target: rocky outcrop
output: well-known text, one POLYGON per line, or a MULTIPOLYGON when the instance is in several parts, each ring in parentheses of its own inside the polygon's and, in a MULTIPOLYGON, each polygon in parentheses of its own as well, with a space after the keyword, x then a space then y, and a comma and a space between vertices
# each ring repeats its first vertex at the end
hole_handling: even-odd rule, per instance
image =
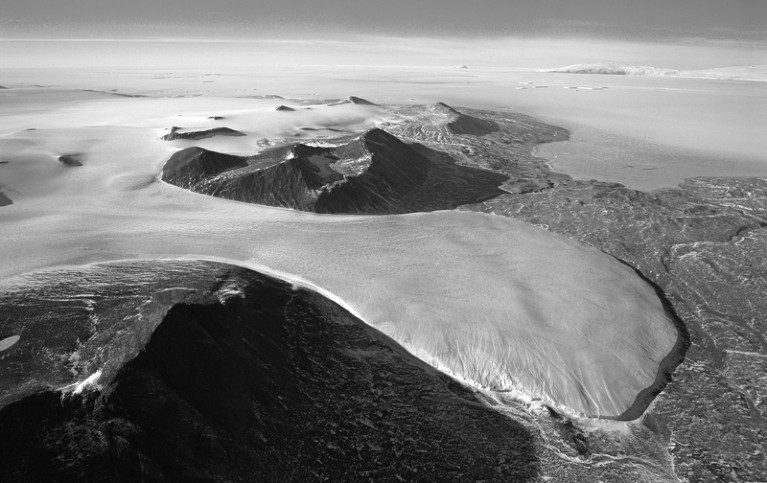
POLYGON ((238 157, 192 148, 175 153, 163 167, 162 177, 164 181, 202 193, 240 201, 325 213, 401 213, 447 209, 469 202, 487 199, 502 193, 498 187, 506 180, 506 176, 477 169, 458 166, 450 156, 418 145, 409 145, 380 129, 373 129, 336 147, 315 147, 299 144, 275 149, 250 157, 238 157))
POLYGON ((376 104, 372 102, 365 99, 354 96, 350 96, 348 99, 349 102, 353 104, 364 105, 376 105, 376 104))
POLYGON ((66 166, 71 167, 77 167, 84 166, 80 160, 81 156, 77 154, 72 154, 70 155, 64 155, 57 157, 58 161, 66 166))
POLYGON ((239 131, 226 127, 221 127, 192 131, 181 131, 179 127, 173 126, 168 134, 163 135, 160 139, 167 141, 182 139, 187 140, 198 140, 221 135, 226 136, 245 136, 245 134, 239 131))
POLYGON ((11 199, 6 195, 2 192, 0 192, 0 207, 9 205, 13 203, 11 199))
POLYGON ((290 112, 295 111, 295 109, 288 106, 282 105, 280 105, 275 108, 275 111, 279 111, 290 112))
POLYGON ((536 479, 538 464, 529 432, 507 415, 490 409, 459 383, 421 363, 393 341, 318 294, 248 270, 213 262, 126 262, 34 275, 38 283, 17 290, 14 301, 25 300, 25 304, 0 304, 0 332, 13 323, 21 338, 4 353, 0 391, 26 386, 26 392, 0 404, 0 450, 2 454, 1 481, 367 481, 524 481, 536 479), (113 362, 90 387, 59 390, 41 385, 81 380, 104 363, 103 353, 113 362), (55 318, 47 311, 54 300, 58 309, 55 318), (36 358, 38 352, 57 357, 36 358))

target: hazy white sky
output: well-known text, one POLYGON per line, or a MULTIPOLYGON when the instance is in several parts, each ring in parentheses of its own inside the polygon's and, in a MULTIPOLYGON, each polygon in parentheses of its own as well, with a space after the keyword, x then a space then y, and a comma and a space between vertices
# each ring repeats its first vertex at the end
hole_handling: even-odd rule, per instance
POLYGON ((279 0, 9 0, 2 5, 2 36, 89 35, 116 31, 121 34, 156 35, 165 31, 205 37, 258 36, 269 34, 301 35, 308 30, 313 32, 342 31, 355 33, 484 36, 533 35, 581 35, 654 39, 661 37, 750 38, 764 39, 767 28, 767 0, 477 0, 279 0))
POLYGON ((469 64, 476 66, 522 68, 553 68, 569 64, 607 61, 681 69, 700 69, 738 65, 767 64, 767 0, 482 0, 474 2, 463 0, 284 0, 280 1, 220 0, 11 0, 0 8, 0 67, 211 66, 294 64, 433 65, 469 64))

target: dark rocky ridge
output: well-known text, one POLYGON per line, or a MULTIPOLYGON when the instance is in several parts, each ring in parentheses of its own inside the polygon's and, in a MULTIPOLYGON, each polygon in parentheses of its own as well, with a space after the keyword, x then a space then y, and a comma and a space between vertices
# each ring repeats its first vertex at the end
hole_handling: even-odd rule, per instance
POLYGON ((0 207, 9 205, 13 203, 11 199, 6 195, 2 192, 0 192, 0 207))
POLYGON ((245 134, 239 131, 226 127, 219 127, 202 130, 192 131, 179 131, 180 127, 172 126, 168 134, 162 135, 161 140, 170 141, 179 139, 190 140, 198 140, 213 137, 218 135, 231 136, 245 136, 245 134))
POLYGON ((121 363, 103 373, 99 387, 77 395, 38 387, 5 402, 0 410, 0 451, 3 455, 1 481, 379 481, 526 481, 537 477, 537 464, 530 433, 514 420, 485 406, 471 391, 413 358, 394 342, 318 294, 245 269, 215 263, 165 261, 110 264, 36 275, 38 282, 12 294, 15 304, 0 303, 0 329, 22 335, 0 362, 5 390, 10 372, 28 381, 48 377, 38 366, 12 362, 33 361, 36 351, 46 348, 53 354, 79 352, 71 369, 100 367, 103 349, 121 363), (56 316, 48 311, 53 300, 58 304, 56 316))
POLYGON ((349 102, 353 104, 364 105, 376 105, 376 104, 372 102, 365 99, 354 96, 350 96, 348 99, 349 102))
POLYGON ((375 129, 356 137, 346 137, 346 144, 334 148, 314 147, 298 144, 275 149, 250 157, 238 157, 192 148, 177 152, 166 162, 162 172, 162 180, 197 192, 230 199, 273 206, 280 206, 321 213, 403 213, 454 208, 462 204, 491 198, 501 193, 498 186, 507 180, 505 176, 483 170, 459 166, 448 155, 417 145, 408 145, 382 130, 375 129))
POLYGON ((282 105, 280 105, 275 108, 275 111, 279 111, 290 112, 295 111, 295 109, 288 106, 282 105))

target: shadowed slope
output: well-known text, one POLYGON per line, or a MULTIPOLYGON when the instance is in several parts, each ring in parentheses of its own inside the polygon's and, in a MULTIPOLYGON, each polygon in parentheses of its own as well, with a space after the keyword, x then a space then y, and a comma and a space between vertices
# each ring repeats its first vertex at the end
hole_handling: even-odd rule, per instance
MULTIPOLYGON (((57 282, 62 273, 51 272, 49 282, 26 293, 32 300, 40 289, 69 309, 79 308, 96 288, 102 298, 93 306, 105 319, 104 327, 116 328, 122 323, 111 319, 136 310, 136 304, 115 304, 122 296, 137 302, 148 297, 172 306, 154 330, 149 316, 125 328, 134 334, 138 356, 125 362, 110 376, 102 375, 103 390, 64 396, 54 390, 30 394, 0 410, 1 452, 0 479, 7 481, 315 481, 407 480, 440 481, 524 481, 536 475, 537 465, 528 432, 512 420, 479 404, 468 390, 410 356, 395 343, 322 296, 248 270, 220 264, 191 262, 150 263, 107 264, 82 270, 83 278, 92 282, 78 285, 57 282), (116 288, 97 285, 100 279, 114 278, 116 288), (121 276, 124 268, 131 275, 143 269, 148 271, 136 278, 121 276)), ((60 322, 41 317, 32 306, 14 312, 14 322, 45 326, 60 322)), ((68 324, 88 324, 88 314, 74 310, 65 320, 68 324)), ((24 351, 35 334, 22 330, 20 343, 9 351, 24 351)), ((115 344, 114 338, 101 338, 105 348, 115 344)), ((55 353, 59 341, 52 339, 48 347, 55 353)))

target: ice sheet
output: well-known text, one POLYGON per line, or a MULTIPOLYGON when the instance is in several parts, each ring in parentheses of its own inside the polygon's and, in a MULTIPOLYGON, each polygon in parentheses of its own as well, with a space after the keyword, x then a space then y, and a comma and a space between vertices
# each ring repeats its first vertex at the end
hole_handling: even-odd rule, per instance
POLYGON ((675 343, 677 333, 652 289, 628 268, 604 254, 538 228, 503 217, 464 212, 440 212, 399 216, 353 216, 319 215, 246 204, 196 194, 156 181, 162 162, 187 143, 160 141, 161 128, 173 123, 191 127, 226 126, 249 134, 244 138, 210 138, 195 144, 227 152, 255 151, 257 137, 280 136, 296 127, 324 122, 356 129, 371 126, 388 115, 378 107, 347 104, 286 113, 272 110, 282 100, 256 99, 182 98, 165 99, 121 98, 94 93, 72 100, 67 92, 30 92, 29 111, 25 111, 27 92, 15 91, 12 110, 0 117, 0 145, 9 163, 0 166, 3 182, 14 188, 14 204, 0 208, 0 279, 38 268, 129 258, 185 257, 225 260, 282 274, 323 290, 423 359, 475 385, 497 391, 516 390, 573 412, 593 416, 618 416, 630 406, 639 392, 654 383, 659 364, 675 343), (57 155, 79 153, 83 167, 67 167, 56 160, 57 155), (224 115, 224 121, 205 120, 209 115, 224 115), (40 102, 53 106, 41 116, 40 102))

